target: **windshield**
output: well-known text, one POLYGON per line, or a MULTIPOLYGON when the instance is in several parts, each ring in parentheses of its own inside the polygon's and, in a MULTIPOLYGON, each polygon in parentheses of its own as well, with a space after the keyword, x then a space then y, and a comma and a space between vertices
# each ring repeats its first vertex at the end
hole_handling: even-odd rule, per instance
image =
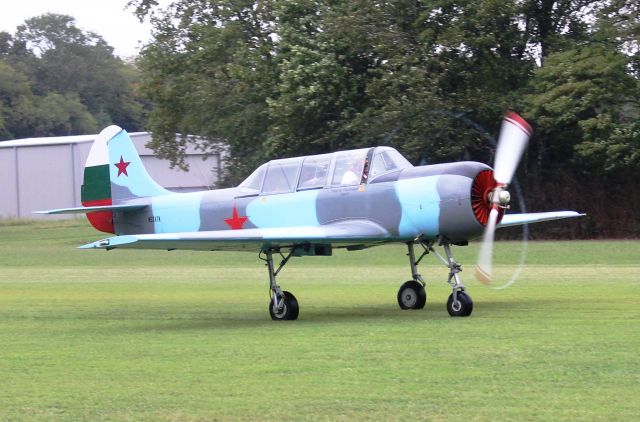
POLYGON ((401 170, 407 168, 413 167, 413 165, 397 151, 395 149, 388 147, 377 147, 373 156, 371 169, 370 172, 370 179, 372 180, 383 174, 401 170))
POLYGON ((263 194, 271 194, 291 192, 295 189, 297 181, 298 172, 302 158, 294 158, 290 159, 274 160, 269 163, 262 191, 263 194))
POLYGON ((259 191, 261 187, 263 181, 267 166, 268 165, 264 164, 257 169, 240 184, 239 187, 242 188, 259 191))

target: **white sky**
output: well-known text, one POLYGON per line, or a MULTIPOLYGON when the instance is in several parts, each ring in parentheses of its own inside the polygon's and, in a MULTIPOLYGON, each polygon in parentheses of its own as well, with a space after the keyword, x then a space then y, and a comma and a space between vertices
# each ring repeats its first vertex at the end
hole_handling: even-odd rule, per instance
MULTIPOLYGON (((129 0, 0 0, 0 31, 4 31, 14 34, 17 26, 23 23, 28 18, 50 12, 68 15, 76 18, 76 26, 85 31, 95 32, 103 37, 114 49, 114 53, 122 58, 132 57, 138 53, 141 45, 148 42, 151 36, 151 26, 147 20, 141 24, 133 14, 133 9, 125 7, 129 0)), ((168 0, 160 0, 160 5, 165 6, 171 2, 168 0)))

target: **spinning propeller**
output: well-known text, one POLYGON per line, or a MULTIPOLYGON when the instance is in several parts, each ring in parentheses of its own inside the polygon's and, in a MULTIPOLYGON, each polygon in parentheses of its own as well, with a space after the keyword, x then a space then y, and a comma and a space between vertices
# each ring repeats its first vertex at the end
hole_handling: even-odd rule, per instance
POLYGON ((492 260, 494 236, 501 210, 507 208, 511 198, 507 189, 512 179, 533 131, 529 124, 524 119, 514 112, 508 112, 503 119, 496 152, 493 175, 495 186, 487 195, 486 200, 490 206, 490 210, 481 245, 475 273, 478 280, 486 284, 491 283, 492 273, 492 260))

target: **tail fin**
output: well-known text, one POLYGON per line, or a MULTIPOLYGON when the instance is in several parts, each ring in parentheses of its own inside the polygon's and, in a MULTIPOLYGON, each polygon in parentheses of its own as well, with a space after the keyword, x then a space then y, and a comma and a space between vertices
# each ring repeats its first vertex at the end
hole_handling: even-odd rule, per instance
MULTIPOLYGON (((84 206, 118 205, 126 201, 138 198, 165 195, 171 193, 158 185, 148 174, 131 140, 126 131, 117 126, 113 125, 104 129, 95 140, 86 162, 84 172, 84 179, 81 192, 81 201, 84 206)), ((113 222, 113 215, 112 210, 86 213, 90 223, 97 229, 104 232, 115 233, 113 222)))

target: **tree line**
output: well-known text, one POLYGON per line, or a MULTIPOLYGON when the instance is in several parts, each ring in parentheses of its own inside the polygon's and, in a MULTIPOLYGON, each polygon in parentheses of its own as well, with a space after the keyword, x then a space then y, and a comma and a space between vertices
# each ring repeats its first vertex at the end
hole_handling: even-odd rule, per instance
POLYGON ((27 19, 14 33, 0 32, 0 140, 30 137, 58 136, 95 133, 110 124, 117 123, 133 131, 142 130, 146 120, 146 105, 136 89, 139 78, 137 67, 133 64, 124 62, 113 54, 113 50, 100 35, 77 28, 74 17, 58 14, 47 14, 27 19))
POLYGON ((416 165, 468 159, 492 163, 495 140, 503 113, 510 109, 522 114, 536 130, 518 173, 529 211, 576 209, 590 214, 586 219, 561 225, 533 226, 534 236, 616 237, 640 235, 640 191, 636 186, 640 171, 640 4, 621 0, 406 0, 384 1, 358 0, 180 0, 163 9, 156 0, 131 0, 129 5, 140 19, 151 19, 154 37, 134 63, 122 63, 99 35, 78 30, 70 16, 47 15, 27 20, 14 34, 0 33, 0 139, 93 132, 113 122, 131 130, 152 130, 154 152, 181 167, 186 143, 196 141, 204 151, 217 148, 222 140, 230 153, 222 185, 234 185, 260 163, 269 159, 377 145, 394 146, 416 165), (176 142, 175 133, 186 135, 176 142))
POLYGON ((180 165, 184 145, 174 143, 174 133, 199 134, 214 144, 223 139, 230 147, 231 159, 227 169, 227 182, 236 183, 259 163, 267 159, 375 145, 393 145, 415 164, 470 159, 492 163, 494 148, 490 141, 497 133, 503 112, 512 108, 531 122, 536 131, 518 174, 525 190, 529 210, 577 209, 591 214, 580 222, 555 226, 559 236, 636 236, 640 234, 640 195, 636 186, 640 170, 640 105, 639 4, 620 0, 593 1, 579 0, 406 0, 384 1, 358 0, 227 0, 221 1, 181 0, 164 9, 151 0, 131 1, 139 18, 149 17, 154 25, 154 40, 142 50, 138 63, 141 70, 141 90, 153 105, 148 118, 156 150, 180 165))

